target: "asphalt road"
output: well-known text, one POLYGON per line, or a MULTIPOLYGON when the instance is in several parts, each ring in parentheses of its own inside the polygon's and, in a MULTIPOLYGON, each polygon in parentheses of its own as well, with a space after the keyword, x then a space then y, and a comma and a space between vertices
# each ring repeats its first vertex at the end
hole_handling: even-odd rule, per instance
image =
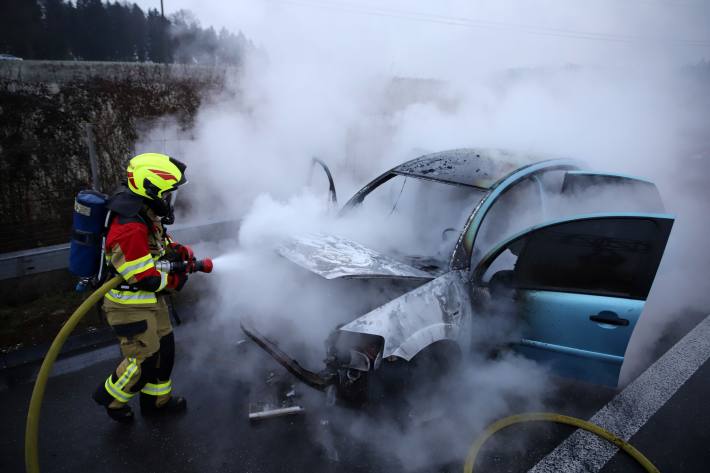
MULTIPOLYGON (((253 380, 278 369, 264 360, 250 367, 247 377, 244 364, 247 357, 234 345, 195 359, 186 353, 195 341, 189 324, 178 329, 178 361, 174 377, 176 389, 189 400, 188 412, 180 417, 152 420, 137 417, 133 425, 125 426, 109 420, 90 398, 90 394, 115 366, 119 354, 116 348, 114 357, 50 379, 42 412, 40 444, 42 471, 50 472, 104 471, 109 472, 261 472, 268 473, 300 471, 377 472, 407 471, 444 473, 461 471, 467 448, 459 448, 452 457, 440 455, 443 446, 468 445, 476 437, 477 429, 461 426, 456 430, 436 428, 441 424, 451 425, 446 412, 423 423, 399 422, 403 439, 412 434, 430 436, 425 444, 418 443, 408 453, 406 441, 397 446, 347 434, 356 423, 366 430, 372 425, 374 432, 396 411, 356 412, 336 408, 322 409, 322 395, 302 388, 306 415, 250 424, 247 418, 249 402, 263 393, 253 380), (418 458, 418 462, 408 462, 408 455, 418 458), (431 462, 421 462, 421 457, 432 458, 431 462)), ((710 363, 705 363, 631 439, 632 443, 649 457, 664 472, 706 472, 710 456, 710 440, 708 396, 710 385, 710 363)), ((531 424, 513 427, 497 435, 494 442, 481 453, 476 471, 497 472, 527 471, 575 430, 566 426, 531 424)), ((0 443, 0 472, 18 472, 24 469, 23 444, 24 423, 32 385, 27 383, 0 392, 0 418, 4 421, 0 443)), ((616 395, 616 391, 587 384, 557 380, 545 403, 547 409, 588 419, 616 395)), ((623 454, 616 454, 601 471, 609 473, 643 471, 623 454)), ((204 345, 206 333, 194 334, 204 345)), ((255 364, 255 358, 248 356, 249 364, 255 364)))

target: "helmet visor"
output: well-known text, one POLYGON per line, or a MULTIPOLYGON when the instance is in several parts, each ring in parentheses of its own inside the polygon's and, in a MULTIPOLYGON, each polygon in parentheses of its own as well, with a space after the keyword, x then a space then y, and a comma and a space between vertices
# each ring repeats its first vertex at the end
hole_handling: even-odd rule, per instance
POLYGON ((187 167, 186 164, 172 157, 169 157, 170 162, 176 166, 179 170, 181 174, 180 180, 173 185, 171 189, 173 192, 181 186, 188 183, 185 172, 187 167))

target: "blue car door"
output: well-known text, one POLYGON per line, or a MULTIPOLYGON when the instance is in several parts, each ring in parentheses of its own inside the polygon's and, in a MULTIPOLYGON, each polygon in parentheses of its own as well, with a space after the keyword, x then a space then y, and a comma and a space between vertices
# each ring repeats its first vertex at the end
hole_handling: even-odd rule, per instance
POLYGON ((503 251, 517 256, 507 279, 513 288, 521 321, 522 333, 515 349, 528 357, 549 365, 558 374, 601 384, 616 386, 627 345, 642 311, 664 251, 673 223, 673 216, 662 214, 617 213, 578 216, 530 228, 492 249, 476 269, 474 280, 482 280, 483 273, 503 251))

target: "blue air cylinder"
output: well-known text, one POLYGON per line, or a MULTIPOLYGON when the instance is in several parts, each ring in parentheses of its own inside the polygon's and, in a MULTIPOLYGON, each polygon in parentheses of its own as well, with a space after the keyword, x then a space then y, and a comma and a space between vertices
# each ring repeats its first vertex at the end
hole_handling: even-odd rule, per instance
POLYGON ((98 273, 101 262, 101 247, 107 208, 106 210, 107 196, 94 190, 83 190, 78 193, 74 205, 72 235, 70 246, 70 254, 69 269, 71 273, 83 278, 93 277, 98 273))

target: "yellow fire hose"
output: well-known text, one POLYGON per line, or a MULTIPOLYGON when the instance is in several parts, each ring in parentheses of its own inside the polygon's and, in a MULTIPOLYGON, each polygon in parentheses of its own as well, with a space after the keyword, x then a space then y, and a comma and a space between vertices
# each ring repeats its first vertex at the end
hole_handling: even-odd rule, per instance
POLYGON ((62 347, 69 335, 74 329, 78 323, 95 304, 103 297, 105 293, 119 285, 123 279, 118 275, 105 283, 93 293, 80 305, 63 326, 51 345, 43 361, 33 389, 27 419, 25 435, 25 464, 27 473, 39 473, 38 440, 38 432, 41 404, 43 399, 47 381, 53 365, 62 347))
POLYGON ((528 413, 524 414, 514 415, 499 420, 488 426, 484 431, 476 440, 469 450, 464 467, 464 473, 473 473, 473 469, 476 458, 484 443, 499 430, 512 425, 525 422, 539 421, 552 422, 570 425, 586 430, 614 444, 627 453, 633 458, 649 473, 660 473, 658 469, 639 451, 630 444, 617 436, 593 423, 581 419, 554 413, 528 413))

